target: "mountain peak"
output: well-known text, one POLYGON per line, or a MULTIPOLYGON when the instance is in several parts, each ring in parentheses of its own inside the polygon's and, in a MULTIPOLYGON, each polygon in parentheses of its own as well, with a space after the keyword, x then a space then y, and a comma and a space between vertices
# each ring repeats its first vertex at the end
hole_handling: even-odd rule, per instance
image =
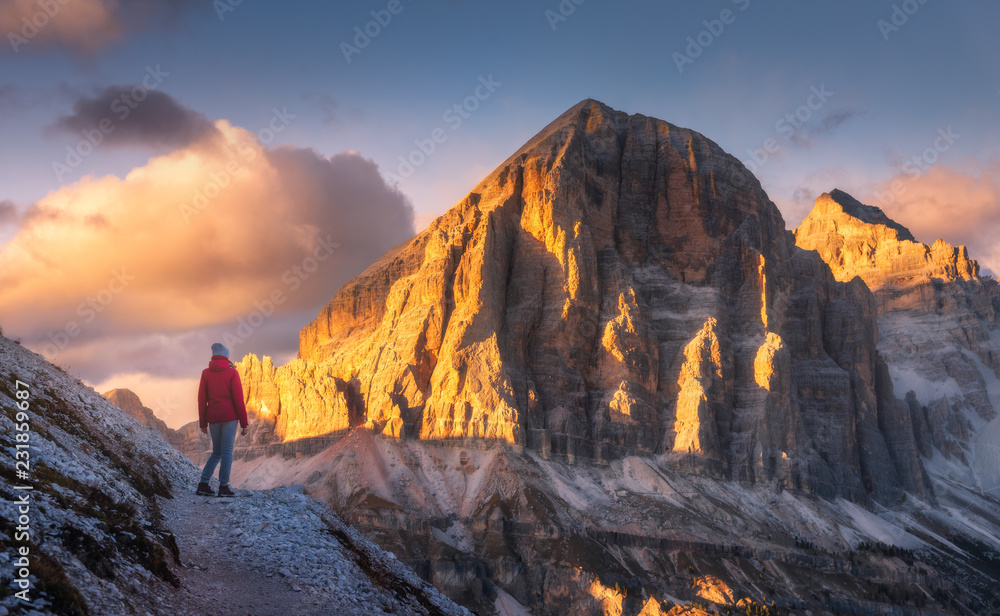
POLYGON ((561 114, 547 125, 513 154, 490 176, 484 180, 484 184, 495 176, 496 172, 501 170, 513 163, 516 159, 541 147, 550 139, 554 138, 560 142, 566 139, 565 133, 581 126, 593 131, 596 127, 590 120, 599 118, 604 123, 611 122, 624 125, 629 117, 627 113, 616 110, 595 99, 587 98, 574 105, 561 114))
POLYGON ((867 224, 884 226, 897 232, 897 239, 901 241, 917 241, 908 229, 890 218, 878 207, 867 205, 862 203, 849 194, 839 189, 835 189, 828 193, 825 193, 818 198, 813 211, 829 212, 833 208, 837 208, 844 213, 867 224))
POLYGON ((626 112, 616 110, 602 102, 592 98, 588 98, 581 101, 568 109, 562 114, 550 123, 550 126, 568 122, 581 116, 589 117, 595 113, 601 113, 609 115, 629 116, 626 112))
POLYGON ((116 388, 102 394, 103 397, 111 402, 121 409, 131 413, 132 409, 138 409, 144 407, 139 396, 129 389, 125 388, 116 388))
POLYGON ((198 430, 196 421, 178 430, 173 430, 148 407, 143 402, 136 393, 126 388, 117 388, 106 392, 101 396, 109 402, 131 416, 144 426, 158 431, 171 446, 185 454, 196 463, 202 463, 205 459, 203 454, 210 446, 209 438, 198 430))
POLYGON ((781 215, 744 165, 701 134, 648 116, 627 114, 588 98, 563 113, 410 243, 393 250, 342 287, 300 335, 299 360, 277 368, 252 359, 240 363, 249 410, 274 420, 274 435, 283 442, 344 433, 359 426, 391 438, 460 444, 472 441, 501 442, 545 456, 604 463, 634 455, 666 454, 673 464, 696 464, 714 474, 755 481, 766 479, 860 501, 873 497, 889 503, 899 495, 897 480, 919 492, 916 460, 901 438, 888 443, 875 426, 874 412, 896 414, 883 374, 856 368, 874 349, 874 315, 860 285, 839 285, 816 256, 792 249, 781 215), (823 297, 821 309, 847 314, 852 338, 866 341, 857 358, 827 357, 829 364, 853 370, 868 392, 863 408, 845 384, 794 366, 797 358, 812 357, 828 321, 819 320, 797 330, 779 331, 780 324, 800 315, 790 297, 823 297), (843 401, 845 429, 816 442, 802 433, 818 407, 812 400, 789 404, 791 394, 768 396, 769 390, 822 392, 843 401), (760 395, 739 403, 732 392, 747 390, 760 395), (857 465, 880 470, 864 482, 857 465))
POLYGON ((577 115, 584 112, 589 112, 594 109, 598 109, 610 111, 616 113, 624 113, 615 110, 601 101, 591 98, 586 98, 581 101, 567 110, 563 115, 577 115))
POLYGON ((898 290, 891 299, 894 308, 920 305, 919 293, 911 295, 899 291, 902 287, 917 289, 928 279, 978 281, 979 265, 970 259, 964 246, 955 247, 940 239, 930 246, 917 241, 908 229, 888 217, 880 208, 863 204, 842 190, 834 190, 820 196, 810 214, 794 232, 798 247, 818 252, 839 280, 846 281, 860 276, 882 303, 890 300, 877 294, 884 287, 898 290))

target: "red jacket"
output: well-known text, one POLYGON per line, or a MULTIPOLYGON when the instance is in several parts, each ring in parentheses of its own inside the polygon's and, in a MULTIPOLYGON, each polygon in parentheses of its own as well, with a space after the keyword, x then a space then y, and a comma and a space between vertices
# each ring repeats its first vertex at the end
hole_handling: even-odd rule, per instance
POLYGON ((222 423, 238 419, 242 427, 247 427, 248 423, 241 380, 238 373, 226 356, 216 355, 211 358, 209 367, 202 372, 198 395, 199 421, 201 428, 206 428, 209 423, 222 423))

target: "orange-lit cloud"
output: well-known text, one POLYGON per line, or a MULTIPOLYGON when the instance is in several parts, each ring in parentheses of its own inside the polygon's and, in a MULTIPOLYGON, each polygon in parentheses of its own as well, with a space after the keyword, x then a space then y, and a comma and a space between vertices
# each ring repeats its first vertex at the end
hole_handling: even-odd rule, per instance
POLYGON ((864 201, 880 207, 892 218, 909 229, 918 240, 927 243, 942 239, 953 245, 967 245, 970 255, 995 274, 1000 273, 1000 159, 984 165, 976 165, 968 170, 940 165, 933 166, 923 175, 901 173, 875 188, 864 201))
POLYGON ((0 322, 8 336, 18 336, 29 346, 95 383, 107 383, 116 374, 148 374, 156 378, 181 378, 204 367, 210 343, 229 335, 234 359, 246 352, 295 352, 298 329, 318 312, 345 281, 413 233, 413 210, 407 198, 384 182, 375 163, 351 152, 326 158, 309 149, 287 148, 267 149, 250 132, 218 120, 213 133, 191 146, 155 158, 124 176, 89 177, 49 194, 20 215, 16 235, 0 249, 0 322))
POLYGON ((61 48, 91 54, 117 41, 133 31, 139 31, 149 24, 173 21, 178 13, 197 4, 191 0, 3 0, 0 4, 0 31, 5 37, 0 53, 20 54, 27 50, 61 48))

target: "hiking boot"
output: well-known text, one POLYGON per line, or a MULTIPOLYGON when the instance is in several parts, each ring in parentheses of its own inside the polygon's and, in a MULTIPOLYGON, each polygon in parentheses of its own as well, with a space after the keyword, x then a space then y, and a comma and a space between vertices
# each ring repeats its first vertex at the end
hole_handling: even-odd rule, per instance
POLYGON ((231 497, 235 496, 234 492, 230 488, 229 486, 225 485, 221 485, 218 492, 218 497, 231 497))
POLYGON ((215 493, 207 482, 200 482, 196 491, 196 495, 210 496, 214 496, 215 493))

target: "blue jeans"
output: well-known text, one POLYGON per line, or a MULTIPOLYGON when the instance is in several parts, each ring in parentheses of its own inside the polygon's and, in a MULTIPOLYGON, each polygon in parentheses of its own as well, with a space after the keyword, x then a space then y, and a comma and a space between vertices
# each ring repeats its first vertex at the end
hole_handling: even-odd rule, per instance
POLYGON ((234 444, 239 424, 238 419, 227 422, 209 424, 209 431, 211 435, 213 444, 213 451, 206 463, 201 476, 201 482, 208 483, 214 473, 216 465, 221 461, 219 476, 220 485, 229 485, 231 468, 233 459, 234 444))

